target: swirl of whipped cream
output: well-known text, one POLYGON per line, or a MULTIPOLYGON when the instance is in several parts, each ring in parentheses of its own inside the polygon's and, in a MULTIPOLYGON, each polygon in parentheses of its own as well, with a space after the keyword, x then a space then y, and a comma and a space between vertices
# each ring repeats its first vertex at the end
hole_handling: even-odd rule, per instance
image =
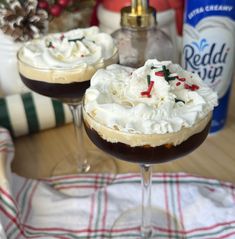
MULTIPOLYGON (((136 70, 118 65, 113 65, 109 66, 105 69, 98 70, 91 80, 91 86, 86 91, 84 103, 84 108, 87 118, 91 118, 90 122, 94 127, 100 125, 101 129, 104 126, 127 135, 130 134, 139 134, 150 135, 157 134, 161 135, 166 134, 175 134, 176 138, 178 137, 176 133, 184 129, 190 129, 196 125, 201 131, 203 128, 198 126, 199 122, 203 122, 203 127, 209 122, 212 110, 217 104, 217 96, 197 75, 184 71, 181 67, 170 62, 160 62, 156 60, 148 60, 143 67, 136 70), (93 118, 94 124, 92 122, 93 118)), ((196 132, 192 130, 187 136, 183 135, 183 140, 196 132)), ((178 139, 177 142, 163 142, 178 144, 178 139)))
POLYGON ((111 63, 116 63, 118 59, 114 59, 117 54, 117 50, 112 37, 108 34, 100 32, 98 27, 94 27, 74 29, 68 32, 50 34, 42 38, 33 40, 26 43, 19 52, 18 57, 20 59, 19 64, 20 72, 30 79, 59 83, 65 83, 75 81, 82 81, 89 80, 97 69, 107 65, 106 63, 111 59, 111 63), (64 70, 71 70, 70 75, 62 72, 64 70), (45 70, 51 71, 55 70, 59 72, 50 72, 46 75, 45 70))

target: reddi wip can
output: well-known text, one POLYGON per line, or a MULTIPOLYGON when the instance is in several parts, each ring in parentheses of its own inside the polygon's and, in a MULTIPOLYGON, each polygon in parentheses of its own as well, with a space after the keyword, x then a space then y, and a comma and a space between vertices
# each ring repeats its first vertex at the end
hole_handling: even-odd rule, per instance
POLYGON ((212 121, 211 133, 215 133, 224 127, 226 120, 233 75, 235 46, 235 0, 186 0, 185 9, 183 39, 182 66, 187 70, 196 73, 213 89, 218 93, 219 101, 219 105, 214 109, 212 121))

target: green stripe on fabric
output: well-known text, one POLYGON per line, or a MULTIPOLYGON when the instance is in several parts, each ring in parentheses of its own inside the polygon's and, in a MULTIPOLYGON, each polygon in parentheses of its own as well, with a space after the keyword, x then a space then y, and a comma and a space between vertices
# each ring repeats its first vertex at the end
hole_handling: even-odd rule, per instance
POLYGON ((14 134, 13 131, 12 125, 8 109, 6 100, 4 99, 6 98, 0 98, 0 125, 6 128, 13 134, 14 134))
MULTIPOLYGON (((93 179, 89 179, 81 180, 82 179, 77 180, 77 179, 69 181, 54 180, 54 181, 49 184, 56 186, 79 184, 92 184, 94 183, 94 179, 92 178, 93 179)), ((220 187, 220 183, 218 182, 209 182, 197 180, 187 180, 187 179, 183 181, 179 180, 179 183, 182 184, 196 184, 213 186, 220 187)), ((164 180, 160 179, 158 180, 153 180, 153 184, 161 184, 168 183, 174 185, 175 183, 175 181, 171 179, 168 179, 164 180)), ((139 184, 140 182, 140 180, 131 180, 127 181, 123 181, 116 182, 115 181, 111 184, 114 185, 128 184, 130 183, 135 184, 139 184)), ((101 186, 102 186, 101 182, 100 185, 101 186)))
POLYGON ((98 197, 98 209, 96 221, 95 225, 95 229, 98 229, 99 227, 99 222, 101 221, 100 216, 101 218, 101 214, 102 200, 103 196, 101 196, 105 193, 104 192, 102 189, 100 192, 99 190, 98 197))
POLYGON ((28 203, 29 197, 28 195, 31 191, 33 187, 32 185, 33 183, 34 182, 30 181, 29 182, 26 188, 25 189, 25 193, 24 191, 23 196, 21 200, 22 200, 21 203, 21 210, 24 211, 26 207, 26 206, 30 205, 28 203))
MULTIPOLYGON (((25 212, 24 211, 26 207, 27 204, 28 206, 27 199, 28 199, 27 195, 30 190, 32 182, 31 179, 27 184, 26 188, 23 190, 26 192, 22 193, 21 205, 20 203, 19 207, 21 208, 21 212, 25 212)), ((8 231, 10 232, 8 233, 12 236, 14 235, 16 231, 15 226, 17 225, 13 224, 12 224, 8 231)))
MULTIPOLYGON (((232 229, 231 233, 232 232, 234 232, 235 226, 225 226, 227 227, 223 227, 223 228, 213 232, 208 232, 202 233, 196 234, 198 235, 187 236, 187 239, 197 238, 201 239, 200 238, 211 236, 221 236, 224 235, 221 233, 226 233, 227 231, 232 229)), ((214 237, 210 237, 212 238, 214 237)))
POLYGON ((0 202, 1 200, 3 204, 10 210, 11 210, 14 215, 18 214, 17 213, 16 209, 15 209, 14 205, 13 205, 5 200, 5 199, 2 198, 2 196, 0 196, 0 202))
POLYGON ((25 229, 25 234, 29 237, 31 236, 46 237, 58 236, 58 238, 61 237, 66 236, 66 238, 79 239, 83 238, 87 239, 87 236, 81 237, 80 235, 70 234, 72 233, 67 233, 61 232, 63 233, 57 232, 48 232, 50 233, 44 232, 33 232, 27 229, 26 231, 25 229))
POLYGON ((34 133, 39 131, 40 129, 39 121, 38 120, 35 106, 33 98, 31 93, 25 93, 27 94, 22 94, 21 97, 23 102, 26 115, 28 125, 29 133, 34 133))
MULTIPOLYGON (((23 197, 22 197, 20 205, 19 203, 19 207, 20 207, 22 212, 24 212, 25 209, 28 204, 28 202, 29 196, 28 196, 31 191, 33 187, 32 186, 32 182, 34 181, 29 180, 26 185, 25 190, 24 188, 24 193, 21 193, 23 197)), ((10 231, 11 236, 13 236, 14 235, 16 231, 14 227, 14 224, 12 224, 8 231, 10 231)))
POLYGON ((64 110, 63 105, 62 103, 56 100, 52 100, 53 107, 55 115, 56 125, 56 126, 60 126, 64 124, 65 122, 65 114, 64 110))
POLYGON ((12 232, 7 233, 7 238, 9 239, 13 237, 14 239, 15 237, 16 232, 19 232, 21 230, 14 224, 12 225, 14 226, 13 230, 10 231, 12 232))

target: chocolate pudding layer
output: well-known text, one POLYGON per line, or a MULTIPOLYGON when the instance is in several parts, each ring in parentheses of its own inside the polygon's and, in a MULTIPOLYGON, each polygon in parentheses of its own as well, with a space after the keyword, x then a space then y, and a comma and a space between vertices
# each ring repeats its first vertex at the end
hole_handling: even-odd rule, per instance
POLYGON ((35 92, 39 93, 39 94, 47 96, 53 98, 59 99, 62 101, 66 102, 66 101, 70 102, 71 101, 76 100, 80 101, 84 95, 85 91, 89 86, 90 85, 90 81, 77 82, 67 83, 69 84, 51 83, 41 81, 37 81, 30 79, 27 78, 20 74, 22 80, 26 86, 35 92))
POLYGON ((199 146, 206 138, 210 128, 210 120, 202 131, 191 136, 186 140, 179 144, 175 146, 172 144, 164 144, 159 146, 153 147, 149 145, 137 146, 133 147, 129 145, 120 142, 114 143, 109 142, 101 137, 94 129, 90 128, 86 121, 85 124, 85 128, 88 135, 94 144, 102 150, 120 159, 131 162, 145 164, 162 163, 170 161, 186 155, 191 152, 199 146))

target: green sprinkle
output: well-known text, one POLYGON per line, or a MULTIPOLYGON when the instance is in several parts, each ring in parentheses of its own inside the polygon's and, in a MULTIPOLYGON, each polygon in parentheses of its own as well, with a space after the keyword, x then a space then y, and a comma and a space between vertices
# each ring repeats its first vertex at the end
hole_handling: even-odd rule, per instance
POLYGON ((151 79, 150 75, 147 75, 147 79, 148 87, 150 84, 151 79))
POLYGON ((175 76, 171 77, 168 77, 168 81, 176 80, 177 77, 173 77, 175 76))
POLYGON ((81 38, 69 39, 68 42, 72 42, 81 41, 85 39, 85 37, 83 37, 81 38))
POLYGON ((175 98, 175 103, 182 102, 184 105, 185 103, 185 101, 178 99, 175 98))

